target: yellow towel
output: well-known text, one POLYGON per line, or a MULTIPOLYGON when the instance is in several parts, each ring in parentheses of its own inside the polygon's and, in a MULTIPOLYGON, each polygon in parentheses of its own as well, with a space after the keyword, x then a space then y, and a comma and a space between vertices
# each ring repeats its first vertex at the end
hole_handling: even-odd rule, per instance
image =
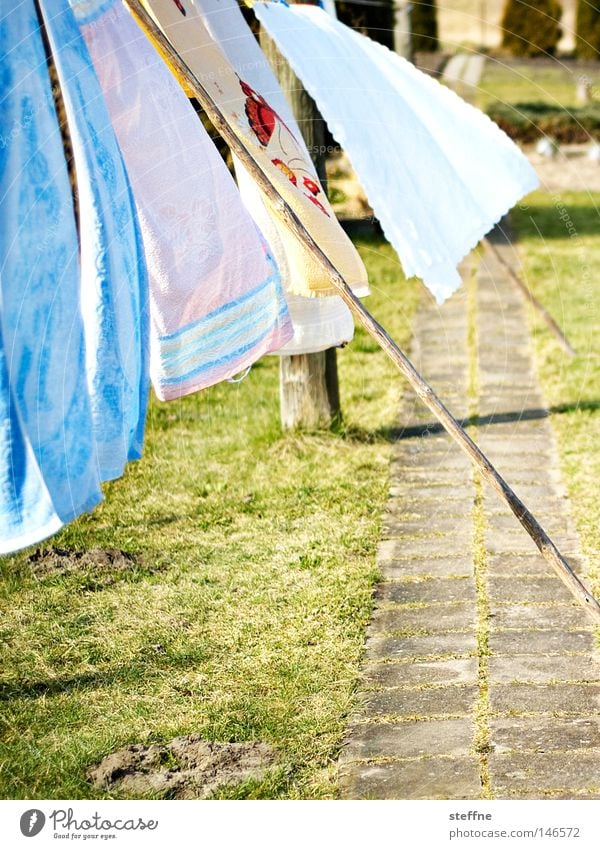
MULTIPOLYGON (((143 0, 144 5, 166 35, 180 57, 203 84, 228 121, 232 129, 257 161, 264 172, 300 219, 312 237, 358 295, 368 294, 367 271, 353 245, 340 226, 310 163, 306 163, 306 154, 293 134, 260 93, 252 89, 243 79, 243 70, 238 74, 211 35, 190 0, 143 0)), ((283 223, 277 220, 278 229, 290 262, 290 292, 304 296, 334 295, 337 291, 311 254, 283 223)))

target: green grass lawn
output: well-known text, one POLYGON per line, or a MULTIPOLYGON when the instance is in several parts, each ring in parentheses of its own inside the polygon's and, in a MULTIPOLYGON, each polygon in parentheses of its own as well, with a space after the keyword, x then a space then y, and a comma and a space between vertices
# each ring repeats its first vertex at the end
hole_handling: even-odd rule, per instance
MULTIPOLYGON (((478 86, 476 103, 479 108, 485 111, 488 106, 497 103, 509 104, 538 102, 568 108, 576 106, 577 72, 567 65, 557 60, 552 64, 543 61, 538 65, 532 62, 525 63, 516 61, 506 62, 499 58, 492 57, 487 60, 482 78, 478 86)), ((588 76, 598 83, 597 75, 586 71, 588 76)))
POLYGON ((530 196, 514 214, 526 279, 531 288, 558 321, 579 354, 573 360, 563 353, 546 327, 531 314, 539 372, 547 402, 552 408, 551 422, 557 436, 564 479, 570 493, 575 518, 585 551, 591 560, 596 595, 600 595, 600 252, 600 196, 586 193, 568 193, 554 197, 539 192, 530 196))
MULTIPOLYGON (((339 433, 281 433, 278 416, 278 362, 266 357, 241 384, 224 384, 177 403, 151 405, 144 460, 131 466, 123 479, 107 486, 105 503, 48 543, 67 550, 120 549, 135 557, 124 565, 84 564, 75 569, 45 569, 26 552, 0 561, 0 798, 95 798, 99 794, 86 781, 86 769, 110 752, 133 742, 165 741, 194 731, 216 741, 263 740, 277 748, 278 765, 265 780, 223 790, 222 796, 262 798, 324 798, 335 795, 335 759, 353 699, 376 573, 375 552, 387 490, 389 451, 385 430, 396 423, 402 382, 375 343, 359 330, 354 343, 338 355, 345 423, 339 433)), ((563 326, 580 355, 571 361, 532 314, 536 354, 559 445, 562 467, 584 548, 594 565, 595 591, 600 595, 600 340, 598 335, 600 295, 600 196, 570 193, 558 199, 536 192, 514 213, 527 282, 563 326)), ((420 287, 405 283, 393 251, 379 240, 360 242, 374 288, 368 305, 402 344, 407 344, 420 287)))
POLYGON ((522 143, 533 143, 546 134, 561 143, 586 143, 600 136, 600 109, 597 95, 599 78, 598 73, 567 65, 557 60, 553 64, 530 62, 526 64, 518 62, 507 64, 499 59, 489 58, 474 99, 477 106, 487 113, 510 137, 522 143), (593 99, 586 106, 576 102, 576 89, 578 76, 585 76, 592 84, 593 99))
MULTIPOLYGON (((280 763, 267 780, 223 791, 225 796, 322 798, 335 794, 335 759, 353 697, 376 573, 375 552, 387 490, 389 450, 384 430, 396 423, 402 383, 377 346, 359 330, 353 343, 338 356, 345 425, 339 433, 281 434, 278 407, 278 359, 266 357, 241 384, 223 384, 177 403, 150 405, 144 460, 131 466, 123 479, 107 486, 104 504, 51 540, 49 545, 81 551, 96 548, 120 549, 136 556, 124 569, 82 563, 77 569, 42 570, 29 551, 0 561, 0 796, 4 798, 96 798, 98 793, 86 782, 86 768, 110 752, 132 742, 164 741, 193 731, 217 741, 262 740, 276 747, 280 763)), ((360 243, 374 289, 368 305, 401 343, 407 344, 420 287, 405 283, 393 251, 379 240, 360 243)))

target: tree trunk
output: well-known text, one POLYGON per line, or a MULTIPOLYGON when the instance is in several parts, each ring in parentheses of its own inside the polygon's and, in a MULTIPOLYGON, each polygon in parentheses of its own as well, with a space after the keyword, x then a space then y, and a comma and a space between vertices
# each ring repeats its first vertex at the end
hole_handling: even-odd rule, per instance
MULTIPOLYGON (((315 429, 330 426, 341 421, 341 415, 336 353, 334 348, 325 352, 280 357, 280 407, 281 419, 284 429, 299 428, 315 429)), ((313 100, 267 33, 261 30, 260 37, 261 46, 290 104, 322 184, 326 190, 325 124, 313 100)))

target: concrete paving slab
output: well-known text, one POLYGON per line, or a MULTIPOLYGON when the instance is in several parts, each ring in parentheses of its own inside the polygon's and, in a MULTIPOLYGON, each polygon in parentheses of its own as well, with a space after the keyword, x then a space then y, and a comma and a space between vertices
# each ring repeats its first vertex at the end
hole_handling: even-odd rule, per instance
POLYGON ((591 631, 535 630, 512 630, 499 632, 495 631, 490 634, 489 641, 490 651, 495 655, 522 655, 583 654, 590 655, 594 646, 594 639, 591 631))
POLYGON ((463 687, 456 686, 434 687, 419 689, 396 688, 378 691, 366 697, 359 716, 375 717, 388 716, 398 716, 426 718, 448 716, 467 716, 472 713, 478 694, 478 688, 474 685, 463 687))
POLYGON ((464 756, 468 754, 473 739, 473 724, 470 718, 410 721, 396 723, 378 723, 350 727, 350 732, 340 758, 340 763, 351 761, 374 759, 388 756, 393 752, 394 757, 409 758, 432 755, 464 756))
POLYGON ((591 628, 587 615, 580 605, 566 603, 549 606, 514 604, 492 605, 490 621, 492 629, 514 629, 535 628, 542 629, 579 630, 591 628))
MULTIPOLYGON (((384 581, 377 587, 357 708, 349 725, 341 761, 340 792, 344 798, 600 798, 600 671, 589 621, 505 504, 487 484, 477 488, 478 474, 420 403, 407 394, 393 451, 390 494, 377 558, 384 581)), ((496 261, 486 255, 474 289, 464 288, 441 307, 423 306, 415 323, 413 360, 457 416, 466 420, 471 434, 580 572, 586 567, 561 480, 555 441, 535 371, 522 297, 496 261)))
POLYGON ((411 608, 404 606, 398 606, 391 608, 380 608, 375 611, 372 620, 373 632, 377 634, 385 634, 389 632, 414 630, 432 633, 448 631, 475 631, 476 611, 473 603, 458 603, 435 605, 428 610, 421 607, 411 608))
POLYGON ((600 682, 600 665, 590 656, 577 655, 573 656, 565 655, 560 656, 518 655, 519 656, 490 657, 489 662, 489 668, 491 685, 508 683, 517 681, 545 683, 558 682, 600 682))
POLYGON ((439 578, 435 577, 430 579, 413 581, 387 582, 380 584, 376 592, 376 597, 380 603, 400 603, 404 604, 422 602, 444 602, 472 600, 474 603, 476 594, 473 581, 467 578, 439 578))
POLYGON ((497 753, 530 751, 535 752, 566 751, 597 749, 600 759, 600 717, 576 717, 568 718, 542 717, 522 717, 517 724, 512 718, 492 719, 490 723, 492 749, 497 753))
POLYGON ((349 771, 342 770, 340 782, 343 797, 356 799, 476 799, 481 798, 481 783, 479 775, 479 765, 476 757, 448 758, 430 757, 413 761, 398 761, 379 764, 358 764, 349 771))
POLYGON ((464 656, 475 653, 476 645, 476 638, 474 632, 469 633, 459 633, 437 634, 426 636, 404 637, 387 637, 380 635, 369 637, 366 644, 367 658, 374 660, 403 660, 407 659, 418 660, 429 658, 442 658, 446 656, 464 656))
POLYGON ((596 684, 506 684, 501 687, 492 687, 490 694, 490 706, 493 713, 511 712, 515 713, 578 713, 583 716, 600 714, 600 685, 596 684))
POLYGON ((372 663, 367 665, 363 672, 363 680, 366 685, 387 688, 401 686, 409 686, 435 684, 461 684, 476 683, 478 676, 478 662, 476 658, 437 660, 407 663, 372 663))
POLYGON ((578 793, 600 793, 600 757, 597 751, 591 752, 577 751, 568 754, 542 753, 527 753, 491 754, 490 759, 490 768, 492 784, 495 792, 500 794, 509 791, 517 797, 523 794, 533 794, 533 798, 538 798, 536 793, 556 790, 563 793, 563 798, 576 798, 578 793))

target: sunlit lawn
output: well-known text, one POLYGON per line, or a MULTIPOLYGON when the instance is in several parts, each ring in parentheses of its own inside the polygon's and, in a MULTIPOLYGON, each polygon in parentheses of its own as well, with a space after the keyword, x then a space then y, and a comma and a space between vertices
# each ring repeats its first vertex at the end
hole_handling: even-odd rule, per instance
MULTIPOLYGON (((277 748, 279 765, 264 782, 225 790, 224 795, 262 797, 327 797, 335 792, 333 764, 353 698, 375 577, 375 550, 387 488, 389 449, 384 430, 395 424, 402 384, 375 344, 359 331, 354 343, 338 355, 345 426, 339 433, 282 434, 279 423, 277 358, 265 358, 240 385, 224 384, 176 403, 151 405, 144 460, 131 466, 123 479, 107 487, 105 503, 48 543, 66 549, 114 548, 137 556, 127 569, 88 566, 46 574, 24 554, 0 560, 1 722, 0 797, 77 798, 98 796, 86 781, 86 768, 108 753, 132 742, 160 741, 193 732, 218 741, 264 740, 277 748)), ((419 287, 405 283, 392 250, 378 240, 361 244, 374 290, 368 304, 400 341, 406 344, 419 287)))
MULTIPOLYGON (((516 61, 506 62, 501 59, 492 57, 487 60, 483 74, 477 89, 476 102, 479 107, 484 110, 490 105, 498 102, 507 104, 540 102, 567 108, 577 106, 576 93, 577 77, 581 72, 558 60, 551 64, 545 61, 539 63, 531 62, 524 63, 516 61)), ((586 75, 597 84, 600 75, 587 71, 586 75)))
POLYGON ((531 196, 514 214, 527 282, 561 325, 579 354, 573 360, 562 352, 547 329, 532 316, 535 333, 535 346, 543 389, 552 412, 551 421, 558 439, 563 473, 570 495, 577 525, 596 580, 596 592, 600 593, 600 215, 600 196, 582 192, 553 197, 538 192, 531 196))

